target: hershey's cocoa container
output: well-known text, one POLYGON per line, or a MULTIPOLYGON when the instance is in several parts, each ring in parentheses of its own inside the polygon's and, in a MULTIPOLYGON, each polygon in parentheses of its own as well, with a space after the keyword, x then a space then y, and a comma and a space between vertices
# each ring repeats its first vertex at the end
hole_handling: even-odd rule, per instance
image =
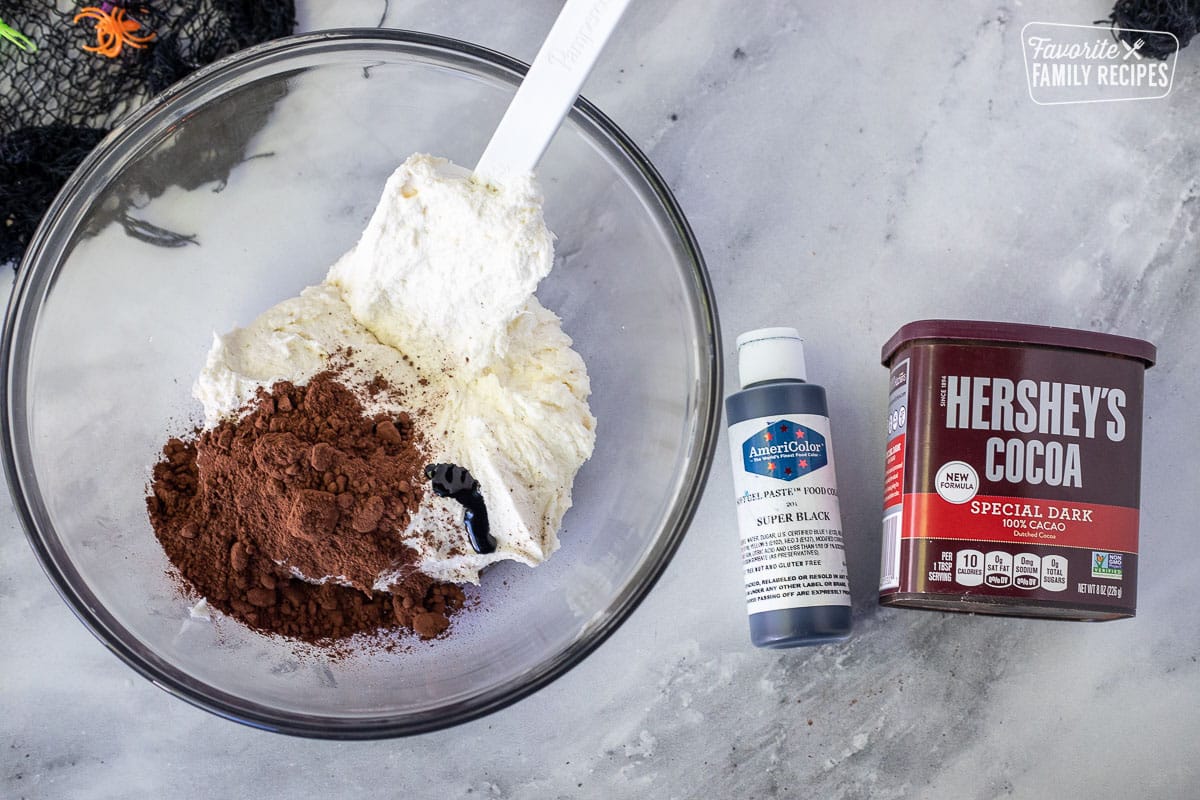
POLYGON ((1105 620, 1133 616, 1136 609, 1141 445, 1144 371, 1155 363, 1156 348, 1147 341, 1100 333, 1032 325, 954 320, 924 320, 905 325, 883 346, 882 362, 890 371, 880 602, 885 605, 1080 620, 1105 620))

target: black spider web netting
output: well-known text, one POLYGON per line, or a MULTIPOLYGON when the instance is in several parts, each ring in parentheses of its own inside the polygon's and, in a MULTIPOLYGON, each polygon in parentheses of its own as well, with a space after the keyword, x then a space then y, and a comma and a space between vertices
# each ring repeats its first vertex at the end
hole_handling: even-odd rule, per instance
POLYGON ((1176 52, 1176 48, 1186 47, 1189 42, 1200 30, 1200 0, 1118 0, 1108 20, 1118 30, 1117 37, 1132 45, 1140 38, 1143 42, 1140 52, 1150 57, 1162 60, 1176 52), (1163 35, 1142 35, 1141 30, 1162 31, 1174 34, 1175 38, 1163 35))
MULTIPOLYGON (((19 259, 38 223, 57 191, 85 156, 122 117, 171 84, 200 67, 243 48, 292 33, 295 22, 294 0, 233 0, 78 2, 63 0, 0 0, 0 181, 0 264, 19 259), (102 33, 120 23, 127 37, 151 38, 138 47, 127 38, 117 48, 111 37, 105 42, 102 33), (107 43, 107 54, 86 51, 85 46, 102 48, 107 43), (76 16, 90 7, 88 15, 74 22, 76 16)), ((228 151, 198 159, 191 174, 173 178, 198 184, 226 178, 241 154, 228 151)), ((170 235, 127 218, 121 220, 130 234, 166 245, 175 244, 170 235)), ((167 186, 140 186, 144 196, 155 197, 167 186)), ((256 131, 262 120, 245 121, 246 140, 256 131)))

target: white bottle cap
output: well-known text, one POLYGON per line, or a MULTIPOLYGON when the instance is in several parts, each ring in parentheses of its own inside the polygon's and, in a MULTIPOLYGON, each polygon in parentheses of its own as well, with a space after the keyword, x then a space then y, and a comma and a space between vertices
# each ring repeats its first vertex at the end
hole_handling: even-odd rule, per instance
POLYGON ((806 380, 806 371, 803 342, 797 330, 789 327, 773 327, 754 330, 743 333, 736 340, 737 348, 739 381, 742 388, 758 382, 783 379, 806 380))

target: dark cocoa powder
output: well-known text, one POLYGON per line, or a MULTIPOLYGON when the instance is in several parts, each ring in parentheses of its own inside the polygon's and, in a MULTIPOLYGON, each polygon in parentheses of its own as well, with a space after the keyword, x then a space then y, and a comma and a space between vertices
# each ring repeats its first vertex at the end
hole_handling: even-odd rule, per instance
MULTIPOLYGON (((437 583, 414 567, 416 553, 403 545, 399 534, 422 499, 424 455, 409 415, 366 417, 359 399, 330 371, 315 376, 303 387, 283 381, 260 391, 249 413, 187 439, 169 439, 155 468, 147 506, 157 537, 178 573, 212 606, 254 628, 311 642, 326 642, 382 628, 409 627, 425 639, 441 635, 449 626, 448 616, 463 605, 463 592, 455 585, 437 583), (395 571, 401 576, 383 593, 371 588, 380 574, 395 571), (292 568, 309 578, 335 578, 320 585, 295 577, 292 568)), ((392 390, 379 378, 371 384, 372 396, 392 390)))

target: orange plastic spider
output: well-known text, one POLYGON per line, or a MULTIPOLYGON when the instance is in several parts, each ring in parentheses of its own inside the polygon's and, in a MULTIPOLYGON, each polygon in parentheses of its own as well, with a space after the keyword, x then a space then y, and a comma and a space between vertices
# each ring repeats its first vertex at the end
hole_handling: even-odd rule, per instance
POLYGON ((127 17, 124 8, 114 8, 105 2, 105 8, 85 7, 73 18, 73 23, 77 23, 82 19, 94 19, 96 23, 97 46, 84 46, 83 50, 100 54, 109 58, 116 58, 121 52, 124 45, 140 49, 155 38, 153 31, 147 36, 137 36, 133 34, 141 27, 140 23, 127 17))

